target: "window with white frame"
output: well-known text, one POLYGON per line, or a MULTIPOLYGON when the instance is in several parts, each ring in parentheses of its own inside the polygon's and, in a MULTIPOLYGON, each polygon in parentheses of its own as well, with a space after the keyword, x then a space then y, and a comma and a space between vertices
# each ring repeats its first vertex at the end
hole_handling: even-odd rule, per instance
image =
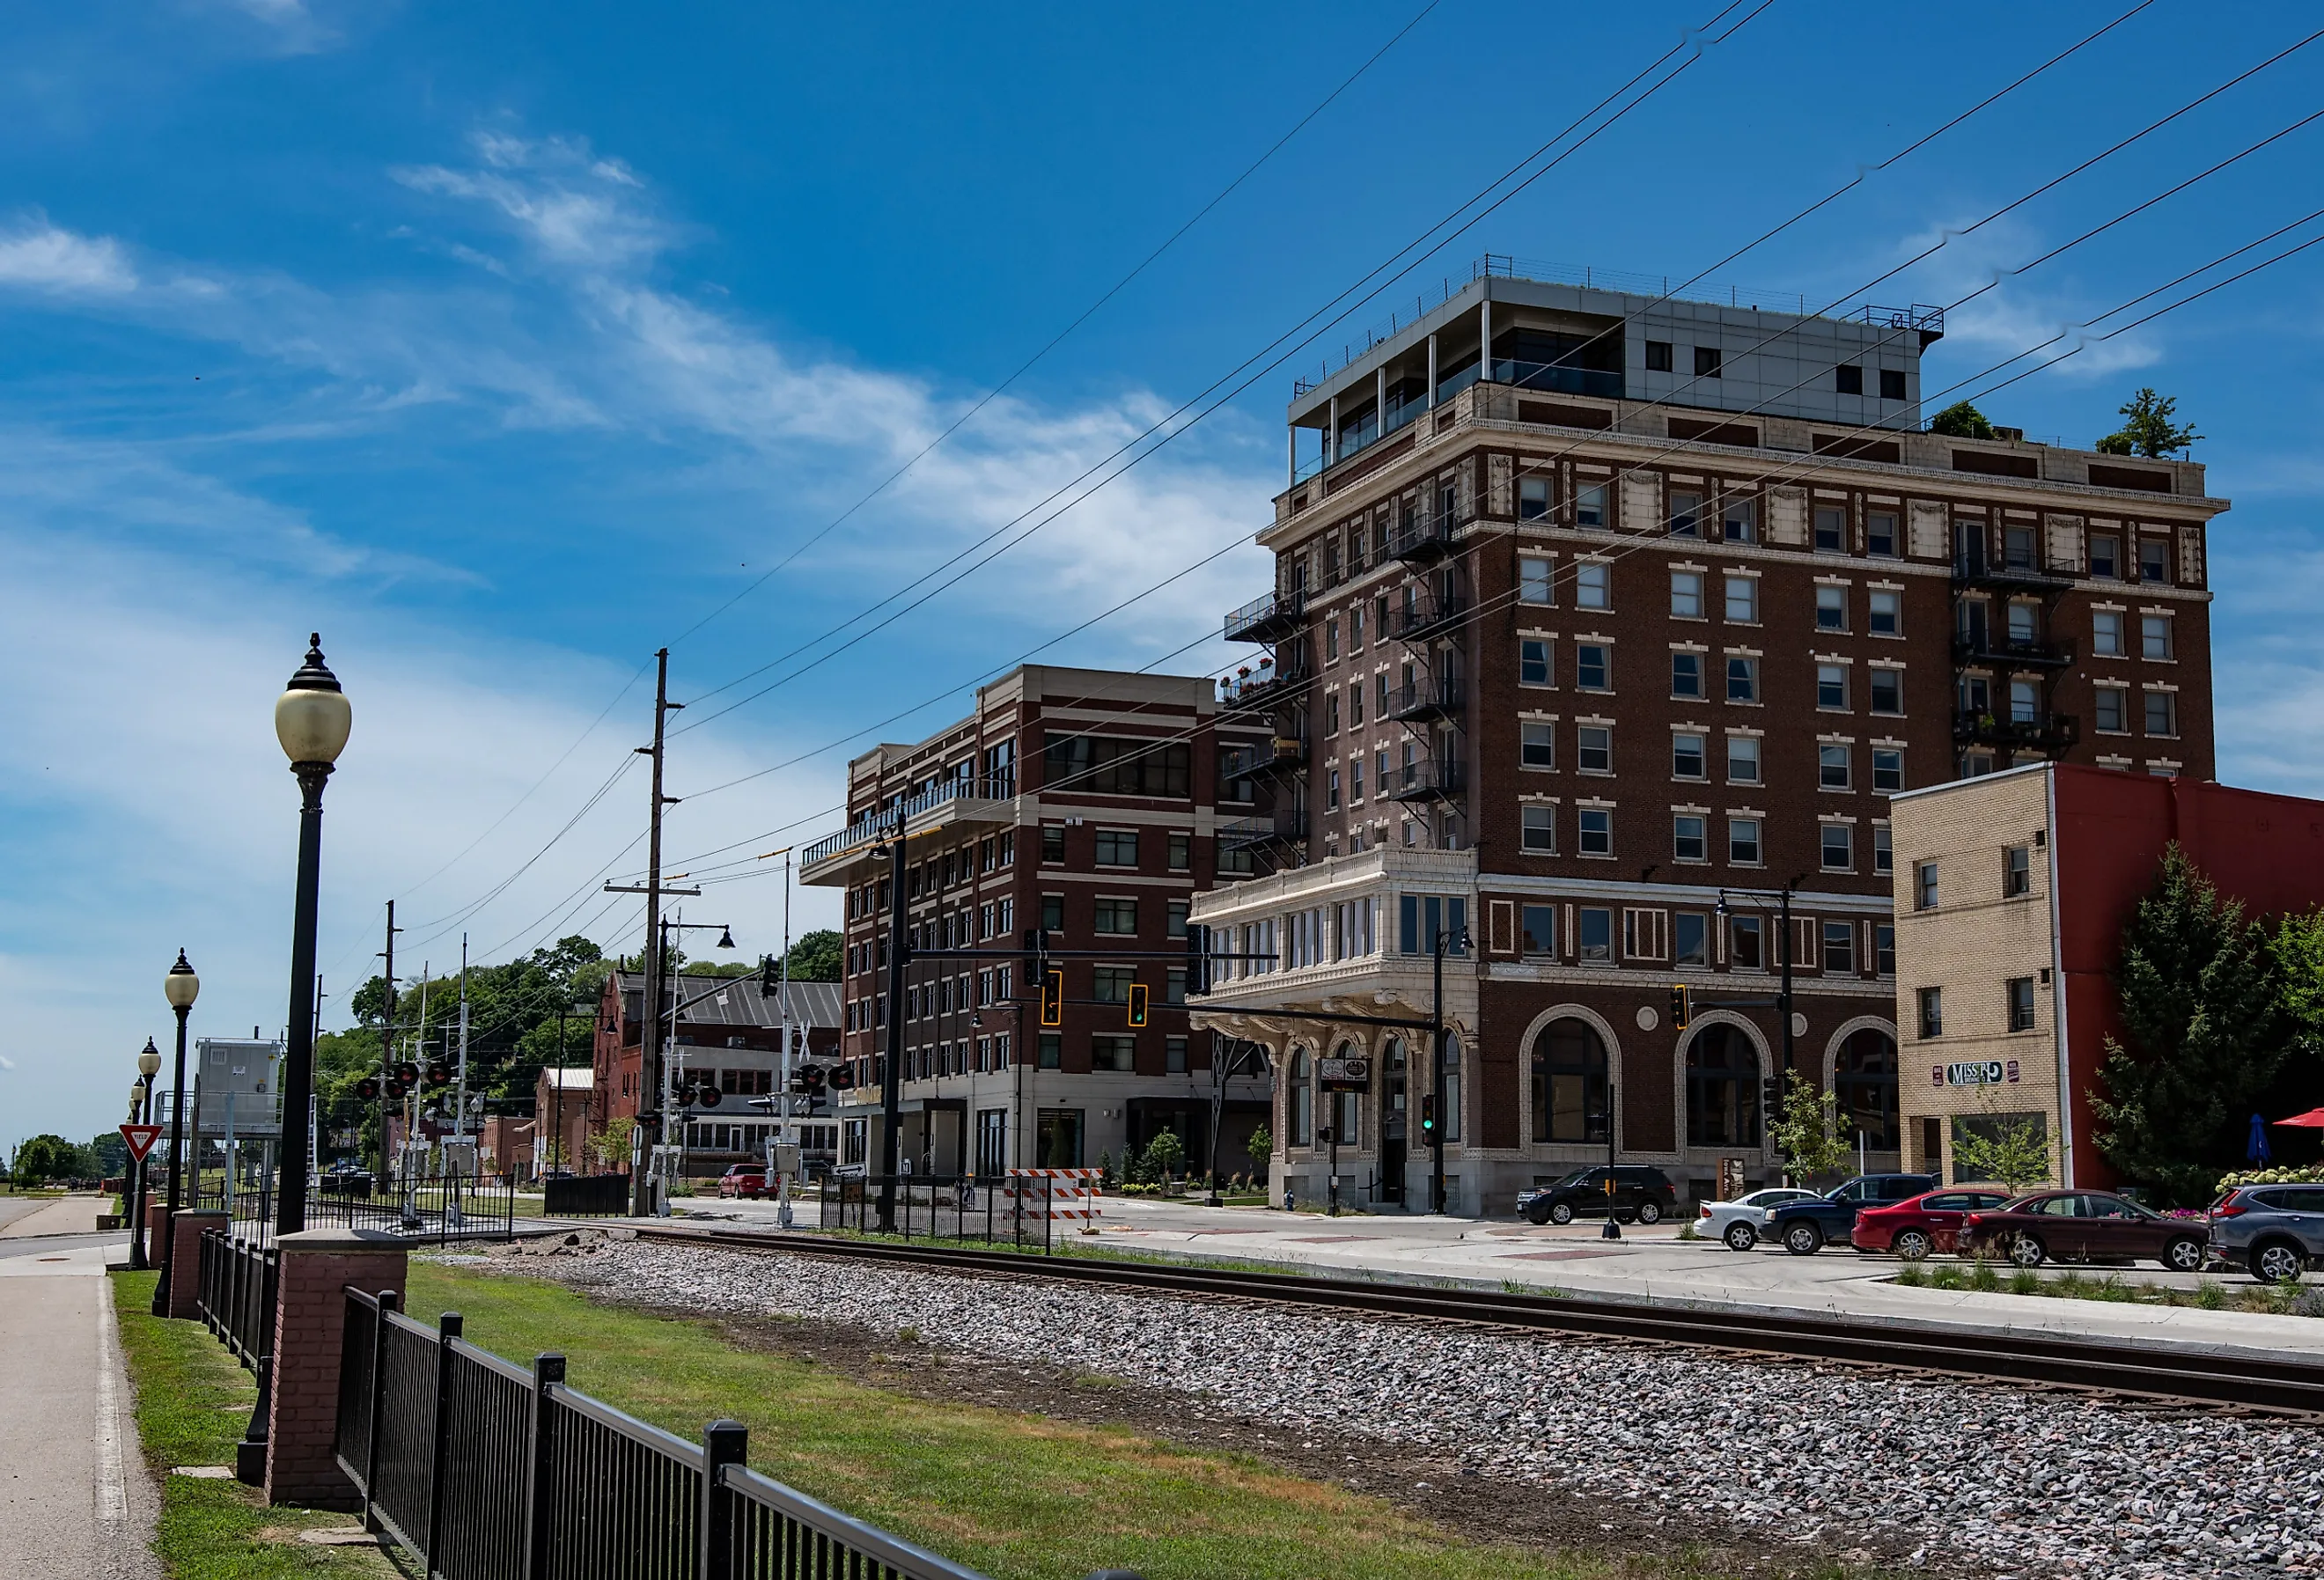
POLYGON ((1891 875, 1894 870, 1892 830, 1887 823, 1876 823, 1873 827, 1873 872, 1878 875, 1891 875))
POLYGON ((1898 669, 1876 665, 1869 668, 1868 673, 1870 712, 1877 715, 1903 716, 1902 685, 1904 671, 1898 669))
POLYGON ((1526 854, 1554 855, 1556 850, 1554 812, 1554 806, 1539 803, 1527 803, 1521 807, 1521 847, 1526 854))
POLYGON ((1550 481, 1547 477, 1529 476, 1519 479, 1518 490, 1518 513, 1521 520, 1538 520, 1547 516, 1550 507, 1550 481))
POLYGON ((1757 577, 1748 575, 1729 573, 1724 577, 1724 619, 1730 624, 1757 624, 1758 620, 1757 577))
POLYGON ((1520 556, 1518 559, 1519 576, 1519 602, 1531 605, 1546 605, 1554 603, 1554 562, 1549 559, 1533 556, 1520 556))
POLYGON ((1580 809, 1577 820, 1580 854, 1586 856, 1609 856, 1612 855, 1611 809, 1604 808, 1584 808, 1580 809))
POLYGON ((1520 725, 1521 742, 1521 766, 1529 769, 1549 770, 1555 768, 1554 731, 1553 724, 1541 721, 1523 721, 1520 725))
POLYGON ((1671 695, 1673 698, 1701 699, 1704 697, 1702 669, 1704 655, 1699 652, 1674 651, 1671 656, 1671 695))
POLYGON ((1831 632, 1845 632, 1848 627, 1848 590, 1844 586, 1821 585, 1815 588, 1815 623, 1817 630, 1831 632))
POLYGON ((1610 525, 1609 508, 1609 486, 1603 484, 1591 484, 1578 486, 1575 491, 1575 520, 1577 527, 1603 530, 1610 525))
POLYGON ((2118 687, 2100 686, 2093 688, 2095 730, 2102 734, 2127 734, 2129 730, 2127 698, 2127 689, 2118 687))
POLYGON ((1585 642, 1576 645, 1575 684, 1580 689, 1600 691, 1610 690, 1610 648, 1600 644, 1585 642))
POLYGON ((1735 784, 1757 784, 1762 782, 1761 742, 1757 736, 1730 735, 1727 737, 1727 781, 1735 784))
POLYGON ((1902 594, 1895 589, 1873 589, 1868 596, 1868 629, 1873 635, 1892 636, 1901 635, 1901 614, 1902 594))
POLYGON ((2092 614, 2092 652, 2098 656, 2117 657, 2126 656, 2124 634, 2124 616, 2120 611, 2098 610, 2092 614))
POLYGON ((1700 734, 1682 732, 1673 735, 1672 776, 1676 779, 1699 781, 1707 778, 1704 737, 1700 734))
POLYGON ((1847 744, 1825 743, 1818 746, 1818 787, 1824 790, 1845 790, 1850 789, 1850 749, 1847 744))
POLYGON ((1761 821, 1758 818, 1738 817, 1728 819, 1729 858, 1729 864, 1740 865, 1758 865, 1761 861, 1761 821))
POLYGON ((1610 591, 1610 566, 1601 561, 1581 561, 1574 568, 1575 606, 1583 609, 1607 610, 1611 608, 1610 591))
POLYGON ((1584 725, 1577 727, 1577 769, 1583 773, 1609 773, 1612 772, 1609 726, 1584 725))
POLYGON ((1877 792, 1892 793, 1904 790, 1903 749, 1896 747, 1875 747, 1872 751, 1872 788, 1877 792))
POLYGON ((1849 824, 1827 823, 1821 826, 1821 861, 1824 871, 1852 871, 1855 865, 1853 845, 1853 829, 1849 824))
POLYGON ((1522 638, 1519 643, 1519 681, 1521 685, 1547 687, 1553 683, 1551 643, 1547 638, 1522 638))
POLYGON ((1849 707, 1847 666, 1835 663, 1819 663, 1816 667, 1816 707, 1821 710, 1846 711, 1849 707))
POLYGON ((2175 693, 2160 690, 2148 690, 2144 695, 2144 735, 2153 737, 2175 737, 2179 734, 2175 693))
POLYGON ((2143 614, 2140 620, 2142 658, 2151 661, 2169 661, 2174 656, 2172 630, 2172 617, 2166 614, 2143 614))
POLYGON ((1699 814, 1683 813, 1673 815, 1673 853, 1674 860, 1683 863, 1700 863, 1708 860, 1705 827, 1706 819, 1699 814))
POLYGON ((1756 704, 1759 700, 1758 687, 1758 661, 1755 656, 1729 655, 1726 661, 1726 700, 1730 703, 1756 704))
POLYGON ((1698 619, 1703 616, 1703 578, 1701 572, 1674 569, 1670 573, 1670 613, 1675 618, 1698 619))

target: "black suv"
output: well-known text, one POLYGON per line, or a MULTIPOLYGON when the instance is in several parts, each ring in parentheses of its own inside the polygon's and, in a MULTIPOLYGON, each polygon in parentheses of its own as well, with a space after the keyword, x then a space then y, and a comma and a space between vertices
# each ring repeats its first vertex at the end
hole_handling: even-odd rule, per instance
POLYGON ((1598 1167, 1579 1169, 1549 1186, 1520 1192, 1516 1202, 1518 1214, 1536 1224, 1570 1223, 1576 1215, 1603 1215, 1610 1207, 1618 1221, 1654 1224, 1675 1207, 1675 1191, 1670 1180, 1657 1168, 1635 1166, 1598 1167))
POLYGON ((1923 1174, 1859 1175, 1817 1199, 1789 1201, 1766 1210, 1758 1231, 1759 1239, 1778 1241, 1794 1254, 1812 1254, 1829 1242, 1847 1245, 1859 1208, 1907 1200, 1938 1187, 1938 1177, 1923 1174))

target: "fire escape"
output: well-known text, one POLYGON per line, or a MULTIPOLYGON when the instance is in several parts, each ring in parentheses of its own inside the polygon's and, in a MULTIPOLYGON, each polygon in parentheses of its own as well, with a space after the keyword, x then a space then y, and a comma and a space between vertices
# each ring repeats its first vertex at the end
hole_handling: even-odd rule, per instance
POLYGON ((1952 579, 1955 607, 1953 653, 1957 688, 1953 734, 1962 775, 2006 766, 2018 757, 2055 759, 2064 756, 2079 741, 2079 719, 2053 708, 2055 682, 2072 662, 2071 646, 2052 637, 2054 606, 2072 579, 2043 567, 2036 527, 2004 525, 1998 556, 1992 553, 1991 529, 1982 522, 1961 522, 1954 526, 1952 579))
POLYGON ((1258 791, 1256 815, 1222 822, 1217 835, 1222 852, 1248 851, 1273 870, 1304 865, 1308 836, 1307 782, 1312 753, 1305 717, 1314 673, 1307 638, 1307 595, 1303 573, 1289 587, 1274 592, 1228 614, 1223 624, 1226 640, 1262 644, 1268 651, 1252 673, 1230 683, 1222 698, 1222 710, 1231 716, 1267 716, 1272 723, 1271 741, 1228 770, 1222 777, 1251 779, 1258 791))
POLYGON ((1390 554, 1415 574, 1392 602, 1385 633, 1403 646, 1406 655, 1391 685, 1388 716, 1406 728, 1408 738, 1380 790, 1387 799, 1401 803, 1430 829, 1428 844, 1438 848, 1457 848, 1465 843, 1465 758, 1462 728, 1466 708, 1468 636, 1471 602, 1459 556, 1459 539, 1472 513, 1462 510, 1456 487, 1448 484, 1407 509, 1390 538, 1390 554))

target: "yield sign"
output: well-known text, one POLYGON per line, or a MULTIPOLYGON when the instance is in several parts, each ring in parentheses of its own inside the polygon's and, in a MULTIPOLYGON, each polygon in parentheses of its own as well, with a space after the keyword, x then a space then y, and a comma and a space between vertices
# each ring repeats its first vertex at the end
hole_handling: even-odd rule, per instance
POLYGON ((118 1128, 126 1143, 132 1160, 142 1163, 159 1138, 162 1127, 152 1123, 123 1123, 118 1128))

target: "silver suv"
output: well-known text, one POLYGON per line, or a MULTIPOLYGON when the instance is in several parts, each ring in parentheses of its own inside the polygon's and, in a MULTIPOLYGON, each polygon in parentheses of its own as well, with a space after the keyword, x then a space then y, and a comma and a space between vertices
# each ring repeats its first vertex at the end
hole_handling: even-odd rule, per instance
POLYGON ((2310 1185, 2244 1186, 2227 1190, 2209 1209, 2209 1247, 2215 1257, 2244 1265, 2256 1280, 2272 1283, 2299 1280, 2313 1260, 2324 1257, 2324 1186, 2310 1185))

